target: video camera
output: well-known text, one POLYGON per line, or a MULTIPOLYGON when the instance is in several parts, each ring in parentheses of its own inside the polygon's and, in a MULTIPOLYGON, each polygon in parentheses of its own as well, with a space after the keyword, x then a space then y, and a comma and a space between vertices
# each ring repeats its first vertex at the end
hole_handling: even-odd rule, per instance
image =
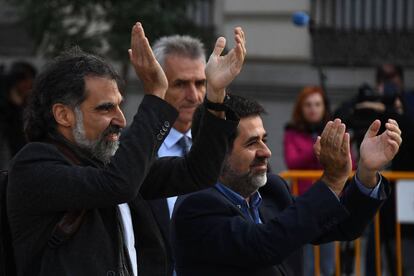
POLYGON ((396 99, 400 97, 400 91, 398 87, 394 82, 390 81, 386 81, 383 85, 383 93, 381 93, 377 90, 373 88, 369 85, 365 83, 360 86, 358 90, 358 94, 357 101, 358 103, 367 101, 372 102, 382 102, 385 106, 390 107, 394 105, 396 99))

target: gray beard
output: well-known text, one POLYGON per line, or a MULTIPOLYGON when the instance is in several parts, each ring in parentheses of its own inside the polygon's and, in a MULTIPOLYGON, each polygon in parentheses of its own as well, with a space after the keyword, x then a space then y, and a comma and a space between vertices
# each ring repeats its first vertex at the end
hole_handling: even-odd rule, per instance
POLYGON ((222 183, 243 197, 246 198, 250 197, 253 194, 261 187, 265 185, 267 181, 267 173, 259 174, 252 174, 252 172, 244 173, 246 174, 241 174, 234 170, 226 160, 221 175, 221 179, 222 183))
POLYGON ((105 138, 105 132, 95 141, 87 139, 85 133, 83 122, 83 116, 81 111, 79 107, 77 107, 73 110, 75 111, 76 123, 75 127, 72 132, 76 143, 79 147, 87 151, 95 158, 101 161, 105 164, 107 164, 110 162, 110 158, 115 154, 119 146, 119 141, 107 141, 105 138))

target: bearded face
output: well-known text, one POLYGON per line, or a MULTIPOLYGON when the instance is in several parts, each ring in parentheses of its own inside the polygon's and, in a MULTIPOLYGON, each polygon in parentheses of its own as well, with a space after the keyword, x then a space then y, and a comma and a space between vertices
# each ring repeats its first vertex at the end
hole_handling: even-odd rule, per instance
POLYGON ((115 136, 119 138, 121 129, 120 127, 112 124, 109 125, 96 140, 91 140, 87 138, 85 134, 85 130, 83 122, 83 118, 81 110, 77 107, 75 110, 76 121, 76 125, 72 132, 74 138, 77 145, 86 150, 94 157, 106 164, 109 163, 110 159, 115 153, 119 146, 119 139, 107 139, 107 137, 115 136))
POLYGON ((223 184, 229 187, 234 191, 246 198, 258 190, 258 189, 266 184, 267 178, 266 174, 267 172, 268 161, 271 155, 271 152, 266 144, 267 140, 267 135, 264 129, 260 116, 251 116, 253 117, 241 118, 238 129, 238 134, 233 143, 232 151, 227 155, 221 175, 220 180, 223 184))

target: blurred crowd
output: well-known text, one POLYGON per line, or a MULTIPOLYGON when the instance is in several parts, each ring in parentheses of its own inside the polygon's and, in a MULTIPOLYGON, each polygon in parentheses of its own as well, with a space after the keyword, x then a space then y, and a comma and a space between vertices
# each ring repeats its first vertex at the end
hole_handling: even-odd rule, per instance
MULTIPOLYGON (((321 133, 326 122, 335 118, 339 118, 345 123, 350 134, 353 151, 351 152, 355 170, 358 159, 357 153, 366 132, 372 122, 376 119, 381 119, 382 125, 380 132, 384 131, 384 125, 389 118, 395 119, 399 124, 402 131, 403 142, 399 152, 391 163, 385 169, 396 171, 414 171, 414 163, 412 159, 414 152, 414 93, 406 89, 404 85, 404 71, 402 67, 394 64, 384 64, 376 68, 375 87, 364 82, 352 97, 339 105, 333 113, 330 109, 329 100, 320 86, 309 86, 304 88, 297 97, 290 121, 286 125, 284 136, 284 159, 288 169, 303 170, 318 170, 322 169, 313 150, 313 144, 321 133)), ((380 233, 389 270, 389 275, 394 275, 396 262, 395 253, 395 223, 396 219, 395 206, 395 189, 393 189, 390 199, 385 203, 380 212, 381 222, 380 233)), ((402 262, 408 276, 414 274, 413 263, 409 261, 409 257, 414 255, 414 226, 404 225, 402 229, 405 260, 402 262)), ((335 270, 334 244, 325 244, 320 247, 321 260, 320 267, 323 275, 333 275, 335 270)), ((366 266, 366 275, 376 275, 375 269, 374 242, 374 229, 372 225, 367 233, 366 266)), ((342 260, 342 271, 350 276, 353 271, 353 257, 352 244, 342 245, 342 256, 348 260, 342 260)), ((305 275, 314 275, 313 247, 309 245, 304 248, 304 267, 305 275)), ((312 184, 312 180, 299 180, 298 185, 298 195, 302 195, 312 184)))
MULTIPOLYGON (((339 105, 336 109, 332 112, 326 92, 319 86, 307 86, 298 94, 291 117, 284 130, 284 160, 288 169, 303 170, 318 170, 323 169, 314 152, 313 145, 328 121, 338 117, 347 125, 347 130, 351 135, 353 168, 357 170, 358 158, 358 149, 369 126, 376 119, 380 119, 383 126, 388 118, 394 118, 398 123, 402 131, 403 144, 395 158, 385 169, 400 171, 414 171, 414 164, 411 160, 414 153, 414 93, 404 87, 404 71, 402 67, 394 64, 383 64, 376 69, 376 82, 374 86, 363 83, 352 97, 339 105)), ((25 144, 25 137, 23 131, 23 114, 24 108, 31 91, 33 81, 36 76, 36 69, 30 63, 19 61, 0 69, 0 96, 0 169, 6 169, 9 161, 25 144)), ((395 271, 395 194, 391 194, 391 200, 387 201, 381 211, 381 235, 390 275, 395 271)), ((325 275, 334 275, 335 269, 335 250, 334 243, 329 243, 321 246, 321 272, 325 275)), ((413 227, 404 226, 402 232, 406 259, 404 263, 405 269, 414 273, 413 263, 408 261, 408 256, 414 256, 414 231, 413 227)), ((374 246, 373 226, 366 233, 367 242, 366 255, 366 275, 375 275, 374 246)), ((314 268, 313 247, 309 245, 304 248, 303 257, 303 275, 313 275, 314 268)), ((344 273, 353 273, 352 257, 344 249, 342 253, 344 258, 348 257, 350 261, 344 261, 342 268, 344 273)), ((299 180, 298 185, 298 196, 304 193, 313 185, 312 180, 299 180)), ((352 247, 349 243, 345 248, 352 247)), ((189 132, 189 127, 184 130, 189 132)))

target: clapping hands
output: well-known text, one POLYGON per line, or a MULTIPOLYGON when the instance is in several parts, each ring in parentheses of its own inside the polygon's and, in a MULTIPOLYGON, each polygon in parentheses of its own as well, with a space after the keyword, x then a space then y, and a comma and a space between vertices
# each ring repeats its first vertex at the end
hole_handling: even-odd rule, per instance
MULTIPOLYGON (((349 134, 345 132, 346 127, 339 118, 327 123, 321 135, 317 140, 314 146, 314 151, 324 168, 324 173, 321 179, 339 196, 352 169, 352 162, 350 152, 350 141, 349 134)), ((361 182, 369 188, 373 188, 377 183, 376 173, 381 169, 395 157, 402 142, 401 133, 398 124, 395 120, 389 119, 385 126, 386 130, 381 135, 377 135, 381 125, 380 120, 375 120, 368 129, 361 144, 360 151, 360 158, 358 166, 358 177, 361 182)))
POLYGON ((346 128, 345 124, 342 123, 340 119, 336 119, 327 123, 321 135, 317 140, 314 146, 315 152, 320 162, 324 168, 324 173, 321 179, 326 184, 338 195, 342 192, 344 185, 352 170, 352 162, 350 152, 350 138, 349 134, 345 132, 346 128))
POLYGON ((146 38, 144 30, 141 23, 137 22, 132 28, 131 37, 131 47, 128 51, 130 60, 135 70, 137 75, 143 84, 145 93, 157 96, 164 99, 166 91, 168 88, 168 81, 162 68, 156 59, 150 46, 148 39, 146 38))
POLYGON ((361 181, 362 182, 369 187, 375 186, 377 181, 375 174, 391 161, 397 153, 402 142, 401 133, 397 122, 390 118, 385 125, 385 130, 381 135, 377 135, 381 125, 380 120, 375 120, 371 125, 367 131, 361 144, 360 151, 360 158, 358 166, 358 176, 361 181))
POLYGON ((221 103, 223 101, 225 94, 225 89, 234 79, 240 72, 246 55, 246 42, 245 35, 241 27, 237 27, 234 31, 235 37, 234 37, 236 44, 234 48, 229 51, 225 56, 221 56, 226 44, 226 39, 223 37, 219 37, 216 42, 213 52, 210 57, 206 66, 207 90, 207 97, 209 101, 221 103))

